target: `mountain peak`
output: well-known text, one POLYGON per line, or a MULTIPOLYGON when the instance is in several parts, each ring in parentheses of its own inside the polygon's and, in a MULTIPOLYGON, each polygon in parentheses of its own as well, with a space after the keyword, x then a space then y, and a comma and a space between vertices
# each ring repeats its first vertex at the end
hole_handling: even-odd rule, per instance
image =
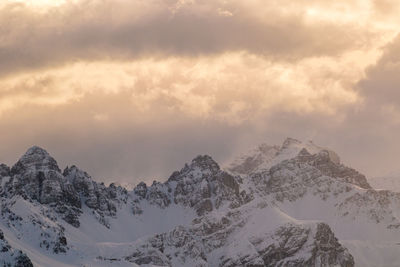
POLYGON ((14 173, 20 172, 22 170, 30 170, 28 169, 45 171, 46 170, 51 170, 55 171, 60 172, 60 170, 56 161, 46 150, 38 146, 33 146, 28 149, 25 153, 13 167, 11 171, 14 173))
POLYGON ((242 174, 248 174, 267 170, 273 166, 285 160, 294 158, 299 155, 301 157, 308 157, 311 155, 315 155, 325 150, 331 160, 336 164, 340 164, 340 157, 333 151, 315 144, 311 141, 301 142, 303 141, 288 137, 285 140, 281 146, 273 146, 265 144, 260 145, 248 152, 238 157, 228 165, 227 169, 233 173, 242 174))
POLYGON ((292 147, 290 146, 296 145, 300 145, 302 142, 298 140, 293 138, 287 137, 283 143, 282 145, 282 149, 292 147))
POLYGON ((211 156, 207 155, 199 155, 193 159, 191 163, 192 168, 194 166, 200 167, 198 168, 202 169, 208 169, 214 171, 218 171, 220 168, 218 164, 211 156))
POLYGON ((182 178, 182 177, 186 177, 189 173, 191 173, 190 177, 194 179, 198 179, 202 180, 203 174, 214 174, 220 171, 220 167, 218 164, 211 156, 207 155, 199 155, 193 159, 190 164, 186 163, 184 167, 180 171, 176 171, 172 174, 168 180, 169 181, 178 180, 182 178))
POLYGON ((37 155, 49 156, 49 153, 44 149, 38 146, 33 146, 29 148, 24 155, 24 156, 37 155))

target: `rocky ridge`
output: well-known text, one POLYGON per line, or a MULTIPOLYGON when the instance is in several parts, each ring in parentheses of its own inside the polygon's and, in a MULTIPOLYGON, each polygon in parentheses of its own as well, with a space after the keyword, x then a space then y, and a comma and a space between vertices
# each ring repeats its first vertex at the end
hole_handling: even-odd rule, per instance
POLYGON ((1 189, 1 196, 8 198, 12 198, 15 196, 21 196, 22 198, 31 202, 37 202, 50 208, 57 213, 68 223, 79 228, 79 217, 82 212, 82 204, 93 210, 101 223, 107 225, 106 216, 111 216, 115 215, 117 205, 127 197, 127 191, 112 184, 108 188, 103 184, 95 182, 86 172, 79 170, 76 166, 68 167, 62 173, 55 159, 48 154, 44 149, 34 146, 25 153, 11 169, 4 165, 0 169, 4 180, 4 184, 1 189))
POLYGON ((57 163, 46 151, 38 147, 31 147, 12 168, 0 164, 0 190, 2 210, 0 220, 0 226, 8 229, 9 236, 29 245, 29 252, 34 245, 37 252, 57 261, 73 265, 81 264, 83 259, 99 266, 109 266, 114 264, 130 266, 151 264, 159 266, 353 266, 364 261, 358 254, 354 258, 352 254, 358 250, 348 250, 341 241, 346 235, 335 221, 351 226, 361 221, 369 225, 375 225, 391 238, 395 238, 400 224, 400 193, 373 190, 361 173, 340 163, 339 157, 332 151, 317 146, 311 142, 303 143, 294 139, 288 139, 280 146, 263 145, 255 149, 256 155, 241 157, 224 170, 210 156, 204 155, 195 158, 180 170, 175 172, 163 183, 154 181, 151 186, 140 182, 131 192, 114 184, 107 186, 92 179, 90 175, 75 166, 66 167, 62 173, 57 163), (186 219, 177 214, 189 214, 186 219), (163 215, 165 222, 157 223, 163 215), (91 244, 89 250, 85 244, 91 244))
POLYGON ((202 215, 220 207, 225 204, 232 208, 237 207, 246 202, 249 198, 244 190, 240 192, 241 177, 234 176, 220 169, 219 165, 209 156, 199 156, 192 160, 191 164, 186 164, 182 170, 174 172, 165 183, 154 182, 151 186, 147 187, 145 183, 140 183, 133 191, 133 202, 135 203, 134 212, 139 213, 143 212, 139 204, 144 201, 162 208, 167 207, 172 204, 178 204, 192 208, 196 211, 198 215, 202 215))

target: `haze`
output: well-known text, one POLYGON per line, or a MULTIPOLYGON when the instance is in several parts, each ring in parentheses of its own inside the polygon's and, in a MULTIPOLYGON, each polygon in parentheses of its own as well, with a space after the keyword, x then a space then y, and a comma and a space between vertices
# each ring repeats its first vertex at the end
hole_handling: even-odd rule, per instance
POLYGON ((260 143, 279 144, 288 136, 305 140, 311 139, 318 144, 335 150, 345 163, 371 176, 379 176, 399 171, 400 145, 400 38, 398 34, 400 25, 400 2, 395 0, 279 1, 250 0, 246 1, 194 0, 129 0, 21 1, 8 0, 0 2, 0 162, 11 165, 32 145, 43 146, 58 160, 61 167, 74 164, 87 171, 97 180, 128 182, 163 180, 198 154, 209 154, 222 164, 233 156, 260 143))

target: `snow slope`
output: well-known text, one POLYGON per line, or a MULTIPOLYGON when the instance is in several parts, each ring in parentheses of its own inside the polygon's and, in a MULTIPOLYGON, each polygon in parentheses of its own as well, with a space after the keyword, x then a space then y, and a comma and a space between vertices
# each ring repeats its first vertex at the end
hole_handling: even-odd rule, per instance
POLYGON ((334 152, 309 142, 288 139, 280 146, 263 145, 234 161, 225 172, 210 156, 198 156, 180 170, 175 172, 164 182, 155 182, 151 185, 140 183, 130 191, 113 183, 108 186, 96 182, 85 172, 74 166, 68 167, 62 172, 53 158, 43 149, 36 147, 30 148, 12 168, 0 164, 0 185, 1 205, 0 228, 3 234, 0 243, 10 247, 9 251, 0 252, 0 259, 5 260, 16 266, 18 256, 25 255, 36 266, 400 266, 399 246, 400 234, 400 193, 373 189, 363 175, 352 169, 341 164, 339 158, 334 152))

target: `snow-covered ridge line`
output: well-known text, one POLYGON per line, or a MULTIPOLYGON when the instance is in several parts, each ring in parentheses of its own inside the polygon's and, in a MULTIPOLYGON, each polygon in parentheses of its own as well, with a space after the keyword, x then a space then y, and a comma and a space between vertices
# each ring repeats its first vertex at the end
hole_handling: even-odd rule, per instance
POLYGON ((239 156, 226 166, 226 169, 234 173, 243 174, 247 175, 251 173, 264 171, 281 162, 295 157, 302 149, 306 149, 310 154, 316 154, 322 151, 327 151, 331 160, 336 164, 340 164, 340 158, 335 152, 329 149, 316 145, 311 141, 304 142, 291 138, 286 138, 281 146, 274 145, 272 146, 266 144, 262 144, 239 156))
POLYGON ((253 155, 236 162, 236 168, 224 170, 210 156, 202 155, 195 158, 163 182, 155 182, 150 185, 139 183, 131 191, 112 183, 108 186, 93 180, 89 174, 74 166, 68 167, 62 172, 54 159, 44 149, 33 147, 11 168, 0 164, 0 184, 1 208, 0 225, 5 237, 14 248, 23 250, 35 266, 77 266, 82 265, 111 266, 276 266, 378 266, 384 261, 387 266, 400 264, 400 258, 390 255, 377 261, 369 251, 370 247, 384 255, 396 248, 396 243, 400 236, 400 193, 373 190, 363 175, 340 163, 339 157, 332 151, 308 142, 304 143, 294 139, 288 139, 280 146, 260 146, 253 155))

